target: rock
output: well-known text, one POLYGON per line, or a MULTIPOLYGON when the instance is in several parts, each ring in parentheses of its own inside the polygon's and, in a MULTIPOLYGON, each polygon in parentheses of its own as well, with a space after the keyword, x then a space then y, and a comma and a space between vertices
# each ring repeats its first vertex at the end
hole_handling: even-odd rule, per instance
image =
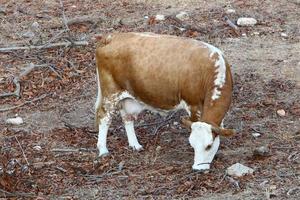
POLYGON ((174 126, 178 126, 179 124, 179 122, 175 121, 173 123, 174 126))
POLYGON ((231 14, 237 12, 233 9, 227 9, 226 12, 226 14, 231 14))
POLYGON ((239 163, 237 163, 233 165, 228 168, 227 169, 227 174, 231 176, 241 177, 242 176, 247 174, 251 174, 255 171, 253 169, 243 165, 239 163))
POLYGON ((36 35, 31 31, 28 31, 24 33, 23 32, 22 36, 28 38, 32 38, 36 35))
POLYGON ((38 145, 37 145, 33 147, 34 150, 39 151, 43 148, 42 147, 38 145))
POLYGON ((160 21, 161 21, 165 20, 165 16, 160 14, 159 14, 155 16, 155 20, 160 21))
POLYGON ((177 18, 181 20, 187 20, 189 17, 188 13, 184 11, 181 11, 180 13, 176 15, 176 19, 177 18))
POLYGON ((280 35, 285 38, 287 38, 289 36, 285 33, 281 33, 280 35))
POLYGON ((247 34, 246 33, 242 33, 243 38, 244 37, 247 37, 247 34))
POLYGON ((7 125, 8 124, 17 125, 23 124, 23 119, 20 117, 16 117, 14 118, 10 118, 6 120, 7 125))
POLYGON ((1 13, 6 14, 6 9, 0 5, 0 15, 1 13))
POLYGON ((237 24, 240 26, 255 26, 253 25, 257 24, 257 20, 253 18, 246 18, 242 17, 244 18, 240 18, 237 20, 237 24))
POLYGON ((279 109, 278 111, 277 109, 277 114, 282 117, 284 117, 286 114, 285 110, 281 109, 279 109))
POLYGON ((252 133, 252 136, 256 138, 261 136, 261 134, 257 132, 253 132, 255 133, 252 133))
POLYGON ((269 156, 270 152, 269 148, 265 146, 261 146, 259 147, 254 149, 253 154, 255 156, 269 156))
POLYGON ((40 26, 38 22, 34 22, 33 24, 32 22, 31 28, 34 30, 38 30, 40 26))

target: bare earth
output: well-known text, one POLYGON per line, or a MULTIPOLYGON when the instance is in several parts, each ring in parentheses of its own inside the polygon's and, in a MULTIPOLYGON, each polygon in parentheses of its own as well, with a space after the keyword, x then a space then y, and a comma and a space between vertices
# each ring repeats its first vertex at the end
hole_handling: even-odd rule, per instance
POLYGON ((69 32, 62 21, 62 8, 59 1, 2 0, 0 6, 0 48, 14 46, 43 45, 47 43, 84 40, 89 42, 89 46, 23 50, 0 53, 0 94, 14 91, 13 78, 31 63, 37 65, 46 64, 46 67, 39 67, 21 79, 21 98, 12 97, 0 98, 0 110, 13 106, 23 105, 18 108, 0 112, 0 198, 9 199, 183 199, 300 199, 300 8, 300 0, 261 1, 231 0, 198 1, 194 0, 140 1, 119 0, 115 1, 101 0, 83 1, 67 0, 63 1, 66 18, 71 19, 82 16, 88 16, 91 20, 80 23, 69 24, 69 32), (96 87, 94 55, 96 33, 145 31, 189 37, 208 42, 218 47, 224 52, 231 64, 234 77, 234 98, 232 106, 225 120, 225 126, 236 129, 238 135, 228 139, 222 138, 221 146, 209 173, 192 172, 191 168, 193 161, 193 151, 188 142, 188 131, 179 124, 179 117, 185 112, 171 113, 164 118, 146 111, 140 115, 136 127, 139 139, 144 148, 142 152, 134 152, 129 149, 123 126, 118 115, 110 130, 108 140, 109 156, 98 159, 96 150, 97 134, 93 126, 94 120, 94 111, 93 106, 96 95, 96 87), (226 168, 238 162, 256 170, 253 174, 238 178, 225 175, 226 168), (259 23, 252 27, 239 27, 239 32, 235 33, 224 20, 224 15, 234 22, 240 17, 255 17, 259 23), (25 123, 19 126, 6 124, 5 120, 16 115, 22 117, 25 123), (265 146, 270 150, 266 156, 255 156, 252 151, 261 146, 265 146), (173 17, 181 11, 187 12, 189 17, 178 22, 173 17), (153 18, 158 14, 173 16, 163 21, 157 21, 153 18), (286 110, 285 116, 279 116, 276 112, 280 109, 286 110), (38 22, 39 28, 32 28, 33 22, 38 22), (48 96, 37 101, 33 99, 46 95, 48 96), (235 13, 225 13, 229 9, 234 9, 235 13), (259 133, 260 137, 254 137, 252 133, 259 133))

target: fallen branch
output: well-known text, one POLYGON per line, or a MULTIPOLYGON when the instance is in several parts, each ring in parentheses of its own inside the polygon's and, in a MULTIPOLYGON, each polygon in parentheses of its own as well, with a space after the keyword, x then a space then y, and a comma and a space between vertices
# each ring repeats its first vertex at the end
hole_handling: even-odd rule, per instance
POLYGON ((16 88, 14 92, 7 93, 1 94, 0 93, 0 98, 2 98, 10 96, 16 96, 18 99, 20 96, 20 88, 21 90, 20 84, 20 80, 22 77, 27 75, 37 67, 44 67, 48 65, 35 65, 32 63, 30 63, 28 67, 22 72, 21 72, 19 76, 18 76, 13 79, 13 83, 15 84, 16 88))
POLYGON ((72 42, 66 42, 54 43, 45 45, 35 46, 28 46, 14 47, 10 47, 0 48, 0 52, 8 52, 18 50, 23 50, 40 49, 52 48, 61 47, 78 46, 87 46, 89 43, 86 41, 76 41, 72 42))
POLYGON ((15 109, 30 103, 33 103, 42 99, 46 97, 47 95, 48 97, 48 94, 45 94, 41 95, 41 96, 30 101, 26 101, 23 103, 19 105, 14 106, 6 108, 0 109, 0 112, 3 112, 15 109))
MULTIPOLYGON (((169 15, 165 17, 168 19, 170 19, 174 21, 178 24, 183 28, 187 30, 195 31, 201 33, 205 33, 204 31, 200 29, 189 24, 185 24, 182 20, 178 19, 175 15, 169 15)), ((177 28, 179 28, 178 26, 177 28)))
POLYGON ((15 136, 15 138, 22 152, 24 158, 27 164, 28 167, 30 165, 27 158, 25 153, 18 139, 17 140, 17 136, 15 136))
POLYGON ((68 148, 55 148, 50 150, 52 151, 50 152, 55 152, 66 153, 81 152, 89 152, 98 151, 94 148, 89 148, 91 149, 83 148, 76 149, 68 148))
POLYGON ((67 31, 69 31, 69 28, 67 22, 68 21, 65 15, 63 2, 64 1, 60 0, 60 4, 62 11, 62 16, 63 22, 65 26, 67 31))
POLYGON ((226 16, 225 15, 224 19, 228 25, 232 28, 235 33, 239 36, 240 34, 238 27, 226 16))
POLYGON ((21 197, 36 198, 37 196, 35 194, 31 193, 15 192, 14 193, 6 191, 2 189, 0 189, 0 192, 4 194, 1 194, 0 196, 1 198, 14 197, 21 197))

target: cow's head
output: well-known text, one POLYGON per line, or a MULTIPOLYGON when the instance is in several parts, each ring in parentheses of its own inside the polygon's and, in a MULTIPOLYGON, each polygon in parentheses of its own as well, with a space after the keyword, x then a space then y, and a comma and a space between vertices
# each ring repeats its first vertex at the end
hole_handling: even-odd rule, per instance
POLYGON ((217 127, 215 127, 207 123, 203 122, 192 122, 186 119, 182 119, 182 123, 187 127, 190 128, 191 132, 189 139, 189 141, 191 145, 194 149, 195 154, 194 159, 194 163, 192 168, 195 170, 206 170, 210 168, 210 164, 218 150, 220 142, 220 138, 219 135, 227 137, 232 136, 235 132, 231 129, 225 129, 217 127))

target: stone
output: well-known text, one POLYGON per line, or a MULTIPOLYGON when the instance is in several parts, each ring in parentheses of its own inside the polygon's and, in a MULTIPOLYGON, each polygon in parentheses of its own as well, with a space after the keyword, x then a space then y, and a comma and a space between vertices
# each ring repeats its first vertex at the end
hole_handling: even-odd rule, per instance
POLYGON ((16 125, 20 125, 24 123, 22 118, 20 117, 16 117, 14 118, 10 118, 6 120, 6 123, 9 124, 16 125))
POLYGON ((39 151, 43 148, 42 147, 38 145, 37 145, 33 147, 34 150, 39 151))
POLYGON ((183 11, 180 12, 180 13, 176 15, 176 19, 177 18, 181 20, 185 20, 189 19, 189 16, 187 12, 183 11))
POLYGON ((285 38, 287 38, 289 36, 285 33, 281 33, 280 35, 285 38))
POLYGON ((226 171, 228 175, 233 176, 239 177, 243 176, 247 174, 251 174, 255 171, 253 169, 243 165, 239 163, 237 163, 233 165, 226 169, 228 170, 226 171))
POLYGON ((249 18, 243 17, 241 19, 240 17, 237 21, 237 24, 240 26, 255 26, 253 25, 257 24, 257 20, 253 18, 249 18))
POLYGON ((253 155, 256 156, 268 156, 270 155, 270 151, 268 147, 266 146, 261 146, 259 147, 254 149, 253 151, 253 155))
POLYGON ((255 133, 252 133, 252 136, 256 138, 261 136, 261 134, 257 132, 253 132, 255 133))
POLYGON ((34 32, 30 31, 28 31, 22 34, 22 36, 26 38, 33 38, 35 36, 34 32))
POLYGON ((164 21, 165 20, 165 16, 160 14, 158 14, 155 16, 155 20, 160 21, 164 21))
POLYGON ((226 14, 231 14, 237 12, 233 9, 227 9, 226 12, 226 14))
POLYGON ((1 13, 6 14, 6 8, 5 8, 0 5, 0 15, 1 13))
POLYGON ((38 30, 40 26, 38 22, 33 22, 31 26, 32 29, 34 30, 38 30))
POLYGON ((281 109, 279 109, 278 111, 277 109, 277 114, 282 117, 284 117, 286 114, 285 110, 281 109))

